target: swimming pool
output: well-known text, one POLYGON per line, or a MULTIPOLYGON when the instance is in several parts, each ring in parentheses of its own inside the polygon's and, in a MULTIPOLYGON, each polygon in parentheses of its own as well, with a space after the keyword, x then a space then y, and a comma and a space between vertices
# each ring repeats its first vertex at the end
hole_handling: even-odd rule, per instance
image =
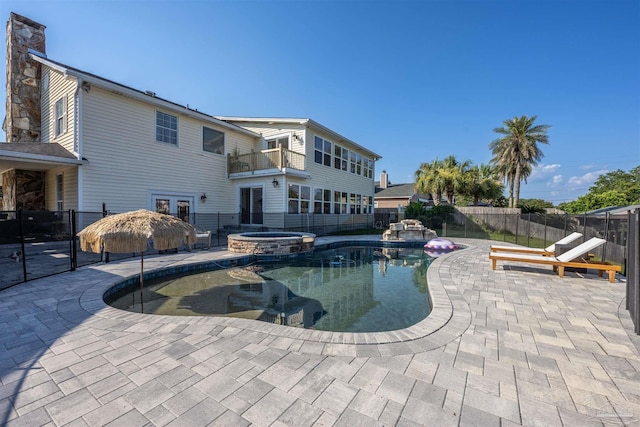
MULTIPOLYGON (((180 273, 176 276, 145 279, 144 303, 145 313, 168 315, 241 317, 283 325, 338 332, 372 332, 402 329, 420 322, 428 316, 430 309, 426 283, 426 269, 433 259, 425 254, 422 248, 389 248, 365 246, 350 246, 316 251, 310 256, 273 262, 265 262, 187 275, 180 273)), ((139 295, 134 285, 104 298, 107 303, 117 308, 134 312, 140 312, 139 295)))

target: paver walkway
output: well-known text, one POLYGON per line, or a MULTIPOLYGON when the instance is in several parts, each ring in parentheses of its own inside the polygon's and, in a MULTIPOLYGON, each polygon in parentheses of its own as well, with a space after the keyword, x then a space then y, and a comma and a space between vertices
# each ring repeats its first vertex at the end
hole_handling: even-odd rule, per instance
MULTIPOLYGON (((487 257, 489 241, 457 239, 470 247, 433 261, 427 275, 434 302, 434 319, 403 331, 386 334, 335 334, 293 329, 237 319, 205 318, 177 318, 126 313, 103 305, 99 296, 108 284, 137 273, 139 259, 95 266, 23 284, 0 292, 0 425, 146 426, 209 425, 234 426, 474 425, 491 426, 531 425, 584 426, 609 424, 640 425, 640 353, 628 334, 630 321, 624 306, 625 283, 611 284, 595 275, 580 277, 574 273, 561 279, 546 269, 501 262, 493 272, 487 257)), ((230 252, 213 250, 145 258, 146 270, 192 261, 231 258, 230 252)))

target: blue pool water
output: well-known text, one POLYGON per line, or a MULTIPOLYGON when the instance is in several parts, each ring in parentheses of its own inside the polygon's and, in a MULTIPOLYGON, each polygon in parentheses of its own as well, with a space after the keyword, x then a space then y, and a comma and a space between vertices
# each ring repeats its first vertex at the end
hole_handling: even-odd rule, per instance
MULTIPOLYGON (((260 263, 186 275, 145 280, 144 301, 144 313, 174 315, 226 316, 252 319, 290 326, 338 332, 372 332, 402 329, 417 323, 428 316, 430 309, 427 292, 426 271, 433 258, 424 253, 422 248, 387 248, 358 246, 315 251, 312 256, 299 259, 260 263)), ((140 312, 139 290, 133 285, 128 292, 120 292, 107 300, 110 305, 125 310, 140 312)))

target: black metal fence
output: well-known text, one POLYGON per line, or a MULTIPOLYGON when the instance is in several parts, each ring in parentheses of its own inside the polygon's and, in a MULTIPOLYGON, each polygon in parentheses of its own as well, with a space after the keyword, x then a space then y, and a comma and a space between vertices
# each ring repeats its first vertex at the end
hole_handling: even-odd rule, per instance
MULTIPOLYGON (((452 217, 440 218, 425 226, 436 230, 439 236, 478 238, 505 241, 532 247, 545 247, 574 231, 582 232, 584 240, 594 237, 605 238, 608 242, 594 252, 598 260, 621 265, 627 278, 627 306, 635 325, 636 333, 640 333, 640 228, 639 223, 640 210, 626 214, 597 216, 579 215, 463 213, 457 210, 452 217)), ((72 271, 81 266, 131 257, 136 254, 95 254, 81 251, 75 235, 78 231, 109 213, 103 212, 0 211, 0 290, 27 281, 67 271, 72 271)), ((227 235, 242 231, 304 231, 322 235, 366 229, 387 228, 389 223, 402 219, 402 215, 397 216, 387 212, 373 214, 319 215, 311 214, 252 214, 248 217, 262 223, 249 225, 241 223, 242 214, 192 214, 184 219, 203 231, 211 231, 211 246, 227 246, 227 235)), ((147 253, 155 253, 154 249, 148 249, 147 253)))
POLYGON ((452 218, 448 218, 442 223, 441 228, 434 228, 440 237, 464 237, 486 239, 509 242, 525 246, 543 248, 548 246, 573 232, 579 232, 583 234, 579 244, 593 237, 603 238, 608 242, 593 251, 595 259, 601 262, 610 262, 622 266, 624 272, 629 259, 627 245, 629 222, 627 214, 615 215, 598 215, 518 214, 481 212, 472 214, 456 211, 452 218))
MULTIPOLYGON (((133 257, 137 254, 99 254, 81 251, 76 235, 81 229, 111 213, 106 212, 91 212, 63 211, 59 212, 39 211, 22 211, 0 211, 0 290, 24 282, 68 271, 72 271, 79 267, 104 261, 111 261, 133 257)), ((296 215, 288 214, 251 214, 250 218, 261 221, 261 224, 241 224, 241 216, 238 212, 234 214, 212 213, 214 214, 191 214, 182 218, 195 226, 198 230, 211 232, 211 246, 218 247, 227 245, 227 235, 243 231, 303 231, 323 235, 372 228, 374 224, 374 214, 321 215, 307 214, 296 215)), ((196 249, 204 247, 205 243, 201 241, 196 244, 196 249)), ((158 253, 154 249, 150 248, 144 254, 158 253)))
POLYGON ((628 212, 628 236, 627 240, 628 256, 628 261, 626 275, 627 279, 626 296, 626 307, 634 324, 634 332, 640 335, 640 209, 633 212, 628 212))

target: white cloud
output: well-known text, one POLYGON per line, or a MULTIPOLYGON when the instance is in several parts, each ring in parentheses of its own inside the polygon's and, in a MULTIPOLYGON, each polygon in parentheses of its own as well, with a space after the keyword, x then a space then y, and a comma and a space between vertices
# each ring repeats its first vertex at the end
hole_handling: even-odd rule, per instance
POLYGON ((561 174, 557 174, 552 177, 551 181, 549 181, 547 185, 552 186, 560 186, 563 184, 564 180, 563 176, 561 174))
POLYGON ((604 165, 592 164, 586 164, 588 165, 584 165, 580 166, 580 169, 585 170, 590 170, 598 168, 603 166, 604 165))
POLYGON ((568 183, 569 185, 578 187, 585 186, 591 186, 596 180, 599 176, 608 173, 609 171, 605 169, 587 173, 581 176, 573 176, 569 178, 568 183))
POLYGON ((548 165, 539 165, 533 168, 531 174, 528 179, 529 182, 535 182, 544 181, 558 173, 557 172, 561 166, 560 164, 552 164, 548 165))

